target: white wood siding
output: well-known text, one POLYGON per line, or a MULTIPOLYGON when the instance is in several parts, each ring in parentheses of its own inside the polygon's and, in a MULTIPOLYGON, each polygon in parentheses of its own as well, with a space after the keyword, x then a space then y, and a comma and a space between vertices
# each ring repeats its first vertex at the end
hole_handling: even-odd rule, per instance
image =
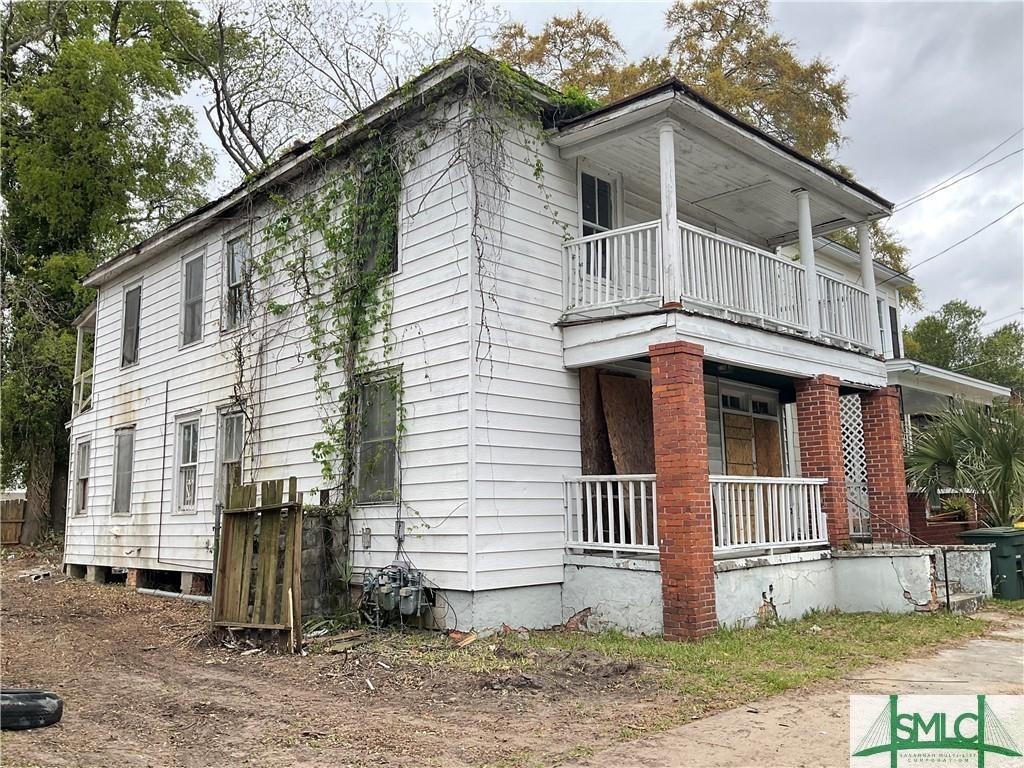
MULTIPOLYGON (((68 518, 67 561, 164 570, 208 570, 212 564, 214 482, 217 453, 217 408, 229 402, 236 373, 230 347, 239 336, 220 332, 223 250, 226 235, 246 220, 238 217, 217 224, 101 288, 97 301, 93 408, 73 420, 72 441, 92 440, 88 513, 68 518), (179 515, 174 508, 175 419, 197 411, 201 419, 197 512, 179 515), (203 342, 181 350, 178 346, 182 256, 206 252, 203 342), (135 424, 136 440, 131 517, 110 517, 114 428, 135 424), (142 278, 140 364, 128 369, 119 368, 122 290, 142 278)), ((453 143, 441 141, 423 153, 406 178, 400 225, 400 271, 394 278, 392 328, 396 345, 386 365, 402 365, 405 430, 401 448, 401 476, 407 535, 403 551, 442 588, 466 588, 468 444, 468 217, 463 172, 450 168, 453 143)), ((258 466, 249 459, 244 477, 248 482, 296 475, 309 503, 316 503, 323 478, 311 452, 322 431, 316 405, 306 323, 295 308, 275 324, 266 355, 258 466)), ((388 564, 395 557, 395 504, 357 508, 352 525, 353 564, 357 569, 388 564), (362 551, 359 530, 365 526, 372 530, 371 549, 362 551)), ((273 212, 267 203, 255 206, 254 251, 260 248, 260 230, 273 212)), ((285 277, 275 283, 285 301, 295 300, 285 277)), ((380 334, 371 341, 370 359, 383 359, 380 334)), ((310 253, 317 255, 322 246, 315 238, 310 253)))

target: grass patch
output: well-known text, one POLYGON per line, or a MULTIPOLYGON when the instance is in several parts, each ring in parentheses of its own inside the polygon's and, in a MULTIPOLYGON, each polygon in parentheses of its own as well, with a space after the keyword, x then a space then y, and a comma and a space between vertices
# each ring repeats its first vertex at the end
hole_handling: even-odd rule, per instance
POLYGON ((1024 615, 1024 600, 1009 600, 997 598, 986 599, 986 607, 1019 615, 1024 615))
POLYGON ((821 680, 840 678, 851 671, 884 660, 902 660, 917 652, 983 634, 984 623, 957 615, 941 613, 922 615, 816 613, 797 621, 785 622, 773 627, 722 630, 698 642, 671 642, 652 637, 636 638, 613 632, 597 634, 549 632, 531 634, 528 640, 513 641, 544 648, 593 651, 617 659, 641 662, 662 678, 662 683, 689 698, 698 712, 713 704, 717 708, 724 703, 739 703, 821 680))

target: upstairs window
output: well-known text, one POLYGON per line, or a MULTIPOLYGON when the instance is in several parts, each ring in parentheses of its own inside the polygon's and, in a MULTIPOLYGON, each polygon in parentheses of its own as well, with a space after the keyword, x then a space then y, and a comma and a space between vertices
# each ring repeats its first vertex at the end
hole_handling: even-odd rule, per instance
POLYGON ((224 324, 226 330, 232 330, 237 328, 248 320, 249 314, 249 301, 246 289, 245 281, 249 267, 250 248, 247 236, 241 236, 228 241, 226 248, 225 269, 226 302, 224 324))
POLYGON ((196 510, 199 433, 199 419, 196 417, 178 422, 177 473, 177 509, 182 512, 191 512, 196 510))
POLYGON ((891 337, 892 349, 893 358, 901 358, 901 343, 897 309, 890 305, 889 308, 889 321, 891 337))
POLYGON ((77 446, 75 466, 74 505, 74 515, 84 515, 87 509, 89 474, 90 441, 81 441, 77 446))
POLYGON ((138 362, 139 352, 141 300, 141 286, 135 286, 125 291, 124 298, 122 333, 122 367, 132 365, 138 362))
POLYGON ((396 497, 397 407, 395 391, 396 379, 380 379, 365 382, 360 389, 360 437, 358 457, 358 499, 360 503, 380 503, 394 501, 396 497))
POLYGON ((203 287, 204 259, 203 255, 199 255, 184 262, 182 293, 181 321, 182 325, 182 346, 188 345, 202 340, 203 300, 203 287))
POLYGON ((131 511, 132 477, 134 450, 135 427, 129 427, 116 430, 115 435, 114 458, 114 481, 112 514, 117 515, 129 515, 131 511))
MULTIPOLYGON (((584 172, 580 174, 582 232, 584 236, 595 235, 612 229, 614 225, 613 183, 584 172)), ((604 240, 587 244, 585 251, 585 265, 587 274, 606 277, 608 269, 607 244, 604 240)))

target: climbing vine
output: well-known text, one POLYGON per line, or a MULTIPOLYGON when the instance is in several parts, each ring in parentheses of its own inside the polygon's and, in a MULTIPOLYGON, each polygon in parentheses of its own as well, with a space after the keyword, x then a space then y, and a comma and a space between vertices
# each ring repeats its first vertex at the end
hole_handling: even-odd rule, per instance
MULTIPOLYGON (((427 192, 455 179, 463 179, 469 200, 474 325, 473 362, 485 376, 492 363, 493 332, 501 326, 501 310, 496 285, 501 262, 504 215, 516 160, 527 162, 552 220, 566 235, 568 227, 559 220, 543 182, 544 170, 539 147, 550 121, 584 110, 586 106, 545 91, 546 109, 538 98, 538 84, 503 65, 488 61, 466 74, 462 87, 442 98, 430 93, 415 95, 412 85, 402 88, 403 95, 414 96, 415 105, 391 119, 385 128, 365 127, 355 145, 316 148, 300 179, 278 189, 271 199, 272 211, 263 229, 262 245, 247 276, 251 301, 260 304, 260 332, 241 341, 235 356, 241 382, 247 368, 251 379, 262 376, 269 340, 276 334, 292 335, 291 321, 300 317, 304 332, 299 356, 309 356, 322 436, 313 449, 336 509, 346 514, 356 500, 356 464, 361 419, 358 382, 366 375, 390 369, 396 339, 392 328, 393 288, 404 180, 422 152, 440 141, 453 144, 444 168, 434 177, 427 192)), ((389 375, 398 414, 395 441, 399 446, 405 431, 401 375, 389 375)), ((396 466, 396 495, 401 493, 401 463, 396 466)), ((402 220, 414 219, 420 209, 411 205, 402 220)), ((401 516, 403 504, 400 495, 394 500, 401 516)), ((249 393, 252 402, 262 402, 261 396, 249 393)))

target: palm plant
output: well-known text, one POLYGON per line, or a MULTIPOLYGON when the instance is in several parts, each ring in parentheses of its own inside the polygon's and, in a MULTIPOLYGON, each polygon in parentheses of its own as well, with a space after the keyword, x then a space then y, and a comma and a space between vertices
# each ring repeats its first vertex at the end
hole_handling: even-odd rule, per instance
POLYGON ((969 489, 982 498, 984 521, 994 526, 1008 526, 1021 517, 1024 506, 1024 411, 1019 406, 1000 404, 989 407, 956 401, 914 434, 912 445, 905 458, 908 485, 926 492, 932 504, 939 504, 939 491, 945 489, 969 489))

